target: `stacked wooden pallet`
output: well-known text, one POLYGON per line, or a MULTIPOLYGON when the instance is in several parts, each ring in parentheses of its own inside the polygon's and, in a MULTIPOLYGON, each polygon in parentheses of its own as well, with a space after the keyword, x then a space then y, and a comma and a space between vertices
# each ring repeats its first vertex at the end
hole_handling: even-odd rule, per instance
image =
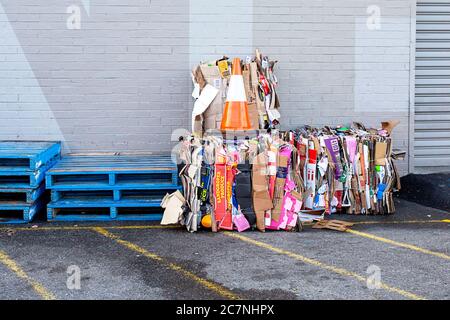
POLYGON ((0 141, 0 223, 26 223, 32 220, 39 210, 45 207, 45 174, 60 158, 61 146, 59 142, 21 141, 0 141))
POLYGON ((179 189, 177 167, 172 161, 170 155, 123 155, 97 154, 95 155, 69 155, 65 157, 53 168, 47 172, 46 183, 47 188, 51 190, 51 202, 48 206, 47 217, 48 221, 71 221, 160 220, 162 212, 160 206, 161 201, 166 193, 179 189))

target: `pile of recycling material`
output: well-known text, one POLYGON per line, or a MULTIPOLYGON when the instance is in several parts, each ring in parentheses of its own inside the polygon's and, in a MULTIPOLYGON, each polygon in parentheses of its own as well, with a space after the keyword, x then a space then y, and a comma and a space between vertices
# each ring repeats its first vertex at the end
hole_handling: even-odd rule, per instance
POLYGON ((295 130, 282 132, 277 130, 260 133, 256 136, 226 140, 220 135, 211 135, 200 138, 194 135, 184 137, 180 143, 179 158, 183 164, 180 173, 184 194, 178 191, 163 198, 162 207, 166 209, 161 224, 182 224, 191 232, 201 229, 213 230, 236 230, 240 232, 248 229, 298 231, 304 221, 321 221, 325 216, 339 213, 356 214, 394 214, 393 192, 400 188, 399 176, 393 160, 403 156, 392 151, 391 129, 399 122, 389 121, 382 123, 382 129, 367 129, 361 124, 355 123, 347 127, 334 127, 314 128, 306 126, 295 130))
MULTIPOLYGON (((227 101, 227 94, 232 74, 230 66, 237 67, 237 64, 241 65, 240 59, 234 60, 232 65, 227 57, 223 57, 222 59, 201 63, 193 69, 191 76, 194 86, 192 96, 195 100, 192 115, 192 131, 194 135, 201 137, 206 134, 221 130, 221 124, 224 112, 224 106, 227 101)), ((248 107, 249 126, 246 130, 271 129, 276 128, 279 123, 280 115, 279 109, 280 105, 276 90, 278 81, 273 71, 277 61, 272 61, 257 50, 254 57, 248 56, 242 66, 242 70, 238 70, 244 83, 244 91, 241 96, 246 100, 248 107)))

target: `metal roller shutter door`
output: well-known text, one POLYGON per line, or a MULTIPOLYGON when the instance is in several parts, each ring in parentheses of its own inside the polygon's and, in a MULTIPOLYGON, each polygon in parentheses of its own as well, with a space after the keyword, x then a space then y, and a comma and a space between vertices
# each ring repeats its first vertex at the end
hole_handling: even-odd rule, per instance
POLYGON ((450 0, 442 0, 426 1, 422 0, 417 2, 416 43, 416 70, 414 140, 414 171, 418 173, 427 172, 450 171, 450 0))

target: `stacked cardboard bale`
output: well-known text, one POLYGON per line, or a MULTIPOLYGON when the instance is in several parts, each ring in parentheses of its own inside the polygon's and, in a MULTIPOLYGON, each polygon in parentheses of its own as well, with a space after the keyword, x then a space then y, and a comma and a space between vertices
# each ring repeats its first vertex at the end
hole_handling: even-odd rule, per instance
POLYGON ((273 130, 269 133, 260 133, 257 137, 231 141, 226 141, 220 136, 211 135, 199 138, 194 135, 184 138, 181 143, 180 158, 184 164, 180 174, 183 185, 184 197, 180 204, 183 210, 177 210, 176 222, 186 226, 189 231, 196 231, 202 226, 201 221, 208 215, 213 232, 221 229, 242 231, 254 227, 261 231, 270 230, 299 230, 302 221, 322 220, 325 215, 340 213, 357 214, 394 214, 393 192, 400 188, 399 177, 393 160, 399 155, 392 151, 391 131, 394 126, 392 122, 385 122, 381 129, 367 129, 362 125, 357 123, 347 127, 327 127, 321 128, 303 127, 292 131, 280 132, 273 130))
MULTIPOLYGON (((195 100, 192 117, 192 130, 195 135, 201 137, 208 132, 220 131, 223 111, 226 98, 229 81, 231 75, 230 68, 230 61, 226 56, 218 60, 201 63, 192 70, 192 77, 194 88, 192 95, 195 100)), ((280 114, 278 110, 280 106, 276 89, 278 81, 273 71, 276 61, 271 61, 267 56, 263 56, 257 49, 254 57, 247 57, 243 65, 242 72, 248 104, 248 110, 253 130, 274 128, 279 124, 280 114)))
POLYGON ((393 161, 398 155, 392 151, 392 140, 390 134, 395 124, 394 122, 384 122, 381 129, 366 129, 361 123, 355 123, 350 127, 340 127, 334 128, 328 127, 320 128, 302 127, 290 133, 299 155, 299 164, 298 169, 304 180, 304 188, 306 192, 305 208, 325 207, 327 213, 372 214, 387 214, 394 213, 393 191, 400 189, 400 182, 397 170, 393 161))

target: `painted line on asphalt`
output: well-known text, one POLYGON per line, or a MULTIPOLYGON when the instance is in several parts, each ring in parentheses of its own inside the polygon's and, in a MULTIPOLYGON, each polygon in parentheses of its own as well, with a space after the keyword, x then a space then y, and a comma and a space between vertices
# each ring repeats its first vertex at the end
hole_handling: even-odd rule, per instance
MULTIPOLYGON (((367 278, 361 275, 343 268, 332 266, 315 259, 309 258, 293 252, 273 246, 269 244, 238 234, 230 232, 224 232, 225 235, 254 245, 271 251, 280 254, 285 255, 296 260, 309 264, 334 273, 344 276, 352 278, 364 283, 367 283, 367 278)), ((406 291, 402 289, 391 286, 381 282, 380 287, 385 290, 402 296, 414 300, 426 300, 426 298, 410 292, 406 291)))
POLYGON ((192 272, 183 268, 183 267, 177 264, 168 261, 162 257, 143 248, 131 242, 122 239, 118 236, 101 227, 93 227, 91 229, 104 236, 127 248, 144 256, 150 259, 158 262, 166 266, 170 269, 179 273, 195 282, 200 285, 214 292, 222 297, 226 299, 234 300, 238 300, 242 299, 238 295, 227 289, 221 285, 207 279, 198 276, 192 272))
POLYGON ((103 228, 108 230, 112 230, 117 229, 115 230, 138 229, 181 229, 182 227, 174 225, 167 226, 163 225, 132 225, 128 226, 67 226, 45 227, 14 227, 6 228, 4 227, 0 228, 0 232, 15 231, 62 231, 66 230, 67 231, 88 230, 92 230, 92 228, 103 228))
MULTIPOLYGON (((129 225, 127 226, 66 226, 44 227, 0 227, 0 232, 13 231, 54 231, 65 230, 69 231, 78 230, 90 230, 93 228, 103 228, 109 230, 121 230, 148 229, 183 229, 183 227, 176 225, 129 225)), ((450 219, 445 219, 443 220, 416 220, 394 221, 362 221, 358 222, 348 221, 353 223, 356 225, 388 224, 414 224, 437 223, 450 223, 450 219)), ((309 224, 305 224, 306 226, 311 225, 309 224)))
POLYGON ((129 226, 116 226, 106 227, 106 229, 117 230, 124 230, 131 229, 129 230, 140 229, 183 229, 181 226, 177 225, 133 225, 129 226))
POLYGON ((438 257, 443 259, 450 260, 450 256, 443 253, 433 251, 410 244, 393 240, 372 234, 364 232, 349 229, 345 232, 349 233, 362 237, 381 242, 399 247, 430 255, 438 257))
POLYGON ((347 221, 354 223, 355 225, 359 225, 384 224, 417 224, 436 223, 444 223, 448 221, 446 220, 407 220, 401 221, 403 220, 399 220, 397 221, 356 221, 358 222, 351 221, 347 221))
POLYGON ((56 300, 56 297, 40 283, 29 276, 13 259, 8 256, 6 252, 0 250, 0 263, 4 264, 8 269, 12 271, 15 275, 21 279, 26 281, 41 298, 45 300, 56 300))

